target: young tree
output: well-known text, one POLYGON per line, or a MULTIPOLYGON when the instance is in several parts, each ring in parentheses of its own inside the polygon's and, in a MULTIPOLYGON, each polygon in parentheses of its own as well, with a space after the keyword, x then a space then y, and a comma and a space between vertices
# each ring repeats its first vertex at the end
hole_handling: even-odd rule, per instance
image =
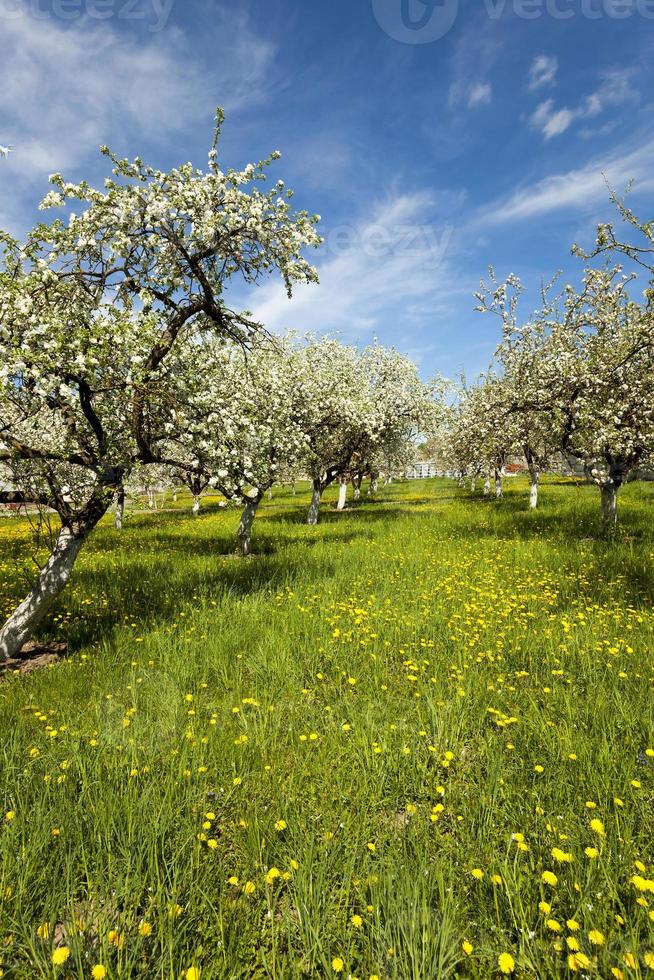
POLYGON ((171 361, 169 393, 174 405, 176 435, 171 440, 170 453, 187 457, 193 475, 220 491, 226 498, 241 503, 243 510, 237 536, 239 550, 245 555, 250 554, 252 526, 262 497, 283 474, 296 469, 306 450, 307 441, 301 426, 301 399, 291 371, 290 346, 288 342, 262 338, 247 352, 239 345, 207 337, 198 339, 195 357, 181 359, 179 364, 171 361))
POLYGON ((654 444, 654 325, 651 311, 630 299, 627 290, 630 277, 623 275, 620 267, 586 270, 581 292, 567 286, 560 301, 546 302, 542 311, 520 328, 513 318, 505 316, 504 360, 511 376, 520 377, 513 391, 513 413, 528 420, 534 412, 541 417, 540 431, 550 428, 546 439, 563 452, 571 463, 579 465, 600 490, 601 510, 604 525, 611 526, 617 521, 617 494, 622 485, 643 461, 651 457, 654 444))
POLYGON ((306 438, 305 467, 312 483, 312 499, 306 523, 317 525, 322 494, 338 478, 347 478, 374 423, 374 394, 362 367, 357 349, 343 344, 334 339, 307 337, 305 343, 295 345, 290 357, 292 374, 300 406, 299 424, 306 438))
POLYGON ((60 207, 77 200, 82 211, 35 228, 22 246, 4 234, 0 278, 0 461, 8 469, 12 489, 0 491, 0 502, 32 502, 55 510, 62 524, 57 543, 33 589, 0 629, 0 660, 15 654, 37 627, 69 579, 79 549, 112 502, 135 463, 176 463, 163 456, 169 407, 162 379, 170 352, 200 329, 244 341, 259 330, 258 324, 227 306, 225 290, 235 276, 252 285, 277 269, 291 294, 294 283, 316 281, 316 272, 302 255, 305 246, 317 246, 316 220, 303 212, 293 213, 281 182, 266 194, 257 187, 277 152, 262 163, 224 172, 218 166, 216 144, 222 117, 220 113, 207 173, 186 164, 165 173, 136 161, 120 160, 104 150, 114 167, 102 191, 83 183, 74 185, 57 175, 42 207, 60 207))

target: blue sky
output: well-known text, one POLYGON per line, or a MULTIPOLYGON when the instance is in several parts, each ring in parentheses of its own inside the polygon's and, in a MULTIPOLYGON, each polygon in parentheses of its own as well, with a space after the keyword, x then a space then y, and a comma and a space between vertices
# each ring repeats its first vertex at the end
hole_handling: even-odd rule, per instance
POLYGON ((296 190, 296 205, 321 214, 325 244, 316 257, 322 285, 301 290, 290 304, 276 282, 235 297, 273 328, 339 332, 345 339, 367 342, 374 336, 413 355, 425 373, 474 374, 486 366, 498 337, 497 323, 474 312, 473 293, 490 262, 500 276, 516 272, 528 286, 525 314, 536 301, 539 284, 559 268, 569 277, 579 276, 579 262, 568 255, 571 242, 591 243, 596 222, 612 215, 601 172, 619 189, 634 178, 633 206, 649 219, 654 187, 654 0, 421 0, 237 0, 0 0, 0 144, 14 144, 14 153, 0 163, 0 226, 18 235, 34 220, 51 172, 99 181, 105 172, 96 147, 105 141, 121 154, 137 154, 164 168, 189 159, 203 166, 209 146, 214 106, 221 103, 228 112, 220 158, 236 167, 278 148, 284 156, 272 172, 296 190))

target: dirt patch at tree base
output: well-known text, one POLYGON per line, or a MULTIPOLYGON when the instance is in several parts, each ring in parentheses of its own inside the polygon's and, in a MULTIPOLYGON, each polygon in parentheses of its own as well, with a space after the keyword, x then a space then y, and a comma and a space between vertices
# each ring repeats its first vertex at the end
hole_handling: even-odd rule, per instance
POLYGON ((66 657, 68 653, 68 645, 62 642, 48 644, 35 642, 30 642, 23 647, 17 657, 0 662, 0 681, 7 675, 16 673, 25 674, 45 667, 66 657))

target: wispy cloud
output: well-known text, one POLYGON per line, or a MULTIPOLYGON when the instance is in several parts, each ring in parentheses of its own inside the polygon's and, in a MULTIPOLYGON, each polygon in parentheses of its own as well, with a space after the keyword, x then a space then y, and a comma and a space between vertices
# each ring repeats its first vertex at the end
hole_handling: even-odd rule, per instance
POLYGON ((95 152, 99 143, 127 140, 132 135, 164 142, 211 112, 212 92, 219 91, 224 107, 234 109, 260 98, 262 83, 274 55, 273 47, 255 37, 244 14, 236 13, 226 19, 216 12, 215 30, 220 31, 221 56, 209 70, 196 59, 186 34, 172 26, 154 35, 133 38, 117 30, 110 22, 85 19, 63 26, 51 18, 36 18, 23 11, 3 20, 3 53, 0 65, 0 116, 3 120, 3 137, 17 147, 3 176, 13 173, 16 179, 24 182, 55 170, 70 169, 95 152))
POLYGON ((299 288, 290 302, 281 286, 271 282, 258 292, 254 309, 255 316, 273 330, 282 331, 289 329, 323 331, 339 330, 352 338, 371 333, 382 314, 386 321, 393 317, 402 330, 426 314, 435 315, 449 307, 455 296, 469 294, 472 285, 452 287, 459 277, 453 277, 450 263, 455 243, 455 233, 452 224, 439 222, 438 201, 427 190, 393 196, 374 208, 370 214, 352 225, 335 228, 327 232, 322 261, 318 263, 321 284, 299 288))
POLYGON ((649 139, 635 149, 626 150, 603 159, 596 159, 582 167, 565 173, 551 175, 534 184, 523 187, 482 211, 479 217, 480 224, 494 225, 525 220, 562 210, 580 210, 606 199, 607 195, 606 181, 620 191, 633 178, 635 190, 651 190, 654 186, 654 139, 649 139))
POLYGON ((558 69, 558 61, 556 57, 552 57, 545 55, 540 55, 535 58, 530 68, 529 75, 529 89, 533 91, 552 84, 555 82, 558 69))
POLYGON ((576 107, 572 109, 565 107, 557 108, 552 98, 542 101, 529 118, 530 127, 541 132, 546 141, 565 132, 575 121, 595 118, 608 108, 618 106, 638 99, 638 95, 631 85, 632 69, 613 69, 605 74, 601 83, 596 90, 589 95, 576 107))
POLYGON ((482 106, 490 104, 492 100, 492 85, 487 82, 464 83, 459 81, 454 83, 450 86, 448 102, 451 109, 464 104, 469 109, 475 109, 482 106))
POLYGON ((468 95, 468 108, 475 108, 484 105, 490 104, 492 97, 492 87, 490 83, 478 83, 471 88, 468 95))

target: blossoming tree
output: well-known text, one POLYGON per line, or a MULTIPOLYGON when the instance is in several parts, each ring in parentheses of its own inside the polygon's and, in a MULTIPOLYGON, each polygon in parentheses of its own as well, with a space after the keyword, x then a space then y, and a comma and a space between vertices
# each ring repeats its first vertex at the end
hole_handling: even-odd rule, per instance
POLYGON ((290 294, 295 283, 317 280, 315 271, 303 255, 304 247, 319 245, 315 217, 293 210, 282 182, 266 192, 258 187, 276 154, 241 171, 220 169, 216 147, 222 117, 220 113, 207 173, 186 164, 166 172, 104 152, 113 164, 113 173, 100 191, 86 183, 68 184, 57 174, 42 207, 64 207, 75 200, 81 209, 62 220, 36 226, 22 246, 4 234, 0 274, 0 461, 4 475, 0 503, 20 502, 49 508, 57 512, 62 525, 55 547, 31 591, 0 630, 0 659, 14 655, 31 635, 67 583, 82 544, 105 513, 135 462, 189 465, 165 456, 170 411, 166 390, 166 362, 173 350, 200 330, 245 341, 260 329, 251 318, 228 307, 225 290, 236 276, 250 285, 278 270, 290 294))

